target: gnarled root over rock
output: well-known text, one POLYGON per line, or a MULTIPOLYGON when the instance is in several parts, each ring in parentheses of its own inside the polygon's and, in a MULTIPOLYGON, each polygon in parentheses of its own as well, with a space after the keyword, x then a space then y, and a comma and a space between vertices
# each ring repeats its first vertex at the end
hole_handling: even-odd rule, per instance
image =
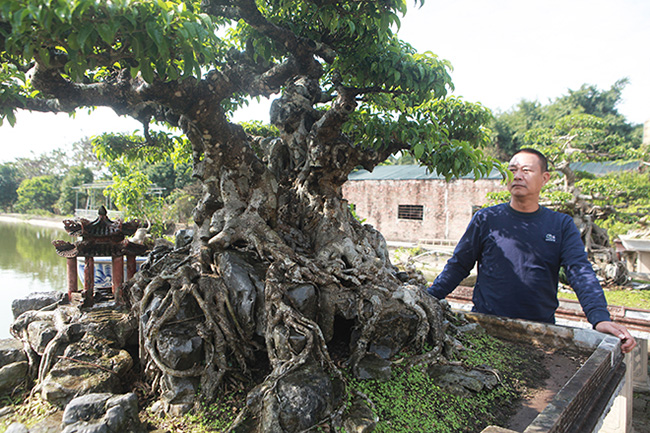
POLYGON ((214 254, 211 274, 199 270, 207 267, 188 259, 187 251, 169 250, 147 265, 136 276, 127 292, 139 320, 140 358, 145 374, 159 393, 165 410, 172 413, 182 413, 191 409, 198 400, 214 400, 224 387, 243 381, 256 384, 248 394, 246 406, 231 427, 232 432, 297 432, 325 424, 335 427, 372 424, 368 409, 373 403, 346 391, 346 381, 339 368, 344 365, 358 378, 390 378, 392 360, 404 347, 415 348, 422 354, 408 360, 410 366, 442 363, 459 346, 449 332, 451 312, 420 287, 402 283, 396 278, 383 278, 383 284, 370 280, 349 287, 318 277, 313 271, 313 264, 306 266, 291 260, 264 262, 257 253, 232 248, 214 254))

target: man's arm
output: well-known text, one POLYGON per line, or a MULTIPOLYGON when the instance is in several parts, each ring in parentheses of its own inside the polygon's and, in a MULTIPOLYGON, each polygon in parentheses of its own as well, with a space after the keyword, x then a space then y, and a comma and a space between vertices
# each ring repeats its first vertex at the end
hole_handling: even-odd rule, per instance
POLYGON ((570 284, 576 293, 586 316, 597 331, 613 335, 621 339, 621 349, 623 353, 628 353, 636 346, 636 342, 624 325, 612 322, 607 308, 607 304, 603 290, 588 259, 577 227, 571 221, 567 237, 568 243, 563 250, 562 262, 567 270, 567 275, 570 284))
POLYGON ((561 263, 565 268, 568 281, 570 285, 576 294, 587 319, 594 327, 597 323, 611 320, 607 307, 607 303, 601 286, 591 264, 588 259, 587 254, 578 229, 572 219, 567 218, 564 223, 563 243, 561 254, 561 263))
POLYGON ((463 279, 467 277, 473 268, 478 258, 481 249, 480 242, 480 221, 479 212, 473 217, 464 234, 457 245, 452 256, 446 264, 443 270, 436 278, 433 283, 427 290, 428 293, 439 299, 443 299, 454 290, 463 279))

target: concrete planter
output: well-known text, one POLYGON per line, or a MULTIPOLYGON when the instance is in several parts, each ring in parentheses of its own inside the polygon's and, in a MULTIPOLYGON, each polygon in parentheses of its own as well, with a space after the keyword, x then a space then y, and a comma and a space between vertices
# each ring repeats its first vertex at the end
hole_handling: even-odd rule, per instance
POLYGON ((629 250, 636 251, 650 252, 650 239, 644 238, 636 238, 632 236, 626 235, 619 235, 619 239, 620 239, 624 247, 629 250))
MULTIPOLYGON (((525 428, 524 433, 631 433, 632 382, 630 372, 626 372, 625 358, 620 349, 620 341, 615 337, 606 335, 590 329, 582 329, 488 316, 474 313, 467 313, 467 317, 470 321, 478 323, 485 328, 488 333, 498 338, 538 344, 548 347, 561 348, 575 348, 591 352, 590 357, 560 390, 542 412, 525 428)), ((484 429, 482 433, 515 433, 514 431, 499 427, 491 426, 484 429)))

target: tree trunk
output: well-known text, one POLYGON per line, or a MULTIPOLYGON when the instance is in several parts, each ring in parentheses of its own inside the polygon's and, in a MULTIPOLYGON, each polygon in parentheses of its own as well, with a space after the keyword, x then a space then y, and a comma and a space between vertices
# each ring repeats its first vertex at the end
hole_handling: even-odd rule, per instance
POLYGON ((257 140, 224 120, 215 126, 213 112, 203 124, 200 118, 183 126, 195 149, 195 174, 203 184, 203 195, 194 212, 195 233, 192 245, 175 250, 158 248, 130 287, 129 298, 140 320, 141 364, 171 413, 187 411, 195 402, 194 395, 199 389, 202 399, 214 400, 219 390, 245 378, 257 384, 248 395, 247 402, 232 431, 269 432, 302 431, 321 422, 342 426, 346 401, 343 380, 334 359, 349 366, 358 377, 372 377, 390 370, 390 358, 406 346, 422 349, 427 341, 433 349, 413 362, 431 362, 444 356, 443 308, 419 286, 400 281, 389 259, 385 240, 374 228, 355 221, 340 191, 350 172, 359 164, 370 168, 388 156, 358 151, 340 131, 340 126, 354 107, 354 99, 341 92, 332 109, 324 113, 311 109, 321 92, 316 80, 300 76, 272 106, 272 119, 282 134, 280 138, 257 140), (183 345, 194 348, 179 356, 183 345))

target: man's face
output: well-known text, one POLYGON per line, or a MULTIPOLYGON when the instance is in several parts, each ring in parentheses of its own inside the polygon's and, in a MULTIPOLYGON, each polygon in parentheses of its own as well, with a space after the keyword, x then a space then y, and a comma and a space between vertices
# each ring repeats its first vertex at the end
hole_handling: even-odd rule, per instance
POLYGON ((538 156, 534 154, 525 152, 521 152, 513 156, 510 162, 508 168, 513 174, 513 178, 507 185, 509 191, 514 198, 538 197, 542 188, 550 178, 550 173, 542 171, 541 165, 538 156))

